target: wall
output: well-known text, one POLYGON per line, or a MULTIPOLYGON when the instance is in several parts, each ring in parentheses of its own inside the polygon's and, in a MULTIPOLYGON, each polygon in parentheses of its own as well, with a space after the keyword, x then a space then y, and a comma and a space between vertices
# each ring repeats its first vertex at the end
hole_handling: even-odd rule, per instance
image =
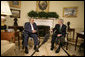
MULTIPOLYGON (((67 20, 68 21, 72 22, 71 23, 71 27, 76 29, 76 31, 80 31, 84 30, 84 2, 82 1, 50 1, 49 4, 49 11, 52 12, 50 11, 57 12, 59 14, 60 18, 64 19, 66 25, 67 20), (76 6, 78 7, 78 16, 75 18, 67 18, 63 17, 63 8, 66 7, 73 7, 76 6)), ((35 10, 36 12, 36 1, 21 1, 21 9, 20 7, 21 13, 21 18, 18 19, 18 24, 21 26, 23 26, 25 22, 29 21, 28 18, 27 13, 32 10, 35 10)), ((12 26, 13 24, 13 18, 7 17, 7 19, 6 23, 9 27, 9 25, 12 26)), ((57 23, 57 21, 54 22, 57 23)))
POLYGON ((84 2, 78 1, 55 1, 57 2, 53 1, 51 2, 50 3, 50 9, 49 7, 50 11, 55 11, 59 14, 60 18, 64 19, 65 23, 68 21, 72 22, 71 23, 71 27, 73 28, 76 28, 76 31, 79 31, 84 30, 84 2), (74 7, 77 6, 78 8, 78 16, 75 18, 67 18, 63 17, 63 8, 66 7, 74 7))

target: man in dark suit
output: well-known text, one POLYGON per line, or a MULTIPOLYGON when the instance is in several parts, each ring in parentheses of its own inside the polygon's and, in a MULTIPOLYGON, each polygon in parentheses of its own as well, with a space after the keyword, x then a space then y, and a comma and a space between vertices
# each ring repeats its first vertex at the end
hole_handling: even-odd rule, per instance
POLYGON ((29 21, 31 22, 26 22, 24 26, 23 37, 23 44, 25 48, 25 53, 28 53, 28 38, 31 37, 34 39, 34 51, 35 49, 38 53, 39 49, 38 51, 38 43, 37 30, 38 30, 37 27, 36 22, 35 24, 34 19, 31 18, 29 21))
POLYGON ((56 41, 56 43, 59 43, 59 46, 58 49, 56 51, 57 54, 60 51, 60 48, 64 42, 65 39, 65 35, 66 35, 66 25, 63 24, 64 21, 63 21, 63 19, 60 19, 58 20, 58 24, 55 25, 55 28, 53 29, 53 31, 54 32, 52 36, 52 40, 51 40, 51 50, 53 50, 54 49, 54 43, 55 43, 55 41, 56 41), (57 40, 57 41, 56 41, 57 40))

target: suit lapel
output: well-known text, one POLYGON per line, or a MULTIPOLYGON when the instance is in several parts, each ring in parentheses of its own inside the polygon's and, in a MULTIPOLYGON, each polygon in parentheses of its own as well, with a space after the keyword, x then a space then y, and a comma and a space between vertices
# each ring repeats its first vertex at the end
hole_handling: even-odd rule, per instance
POLYGON ((31 26, 30 22, 29 25, 31 30, 32 29, 31 26))
POLYGON ((61 32, 63 30, 63 26, 65 25, 62 25, 61 32))
POLYGON ((33 27, 35 31, 35 25, 33 23, 33 27))

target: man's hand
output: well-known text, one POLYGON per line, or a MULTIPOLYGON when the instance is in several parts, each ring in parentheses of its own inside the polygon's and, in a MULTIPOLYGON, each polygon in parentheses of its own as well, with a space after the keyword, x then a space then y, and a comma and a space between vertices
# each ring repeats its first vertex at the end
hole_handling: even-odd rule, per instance
POLYGON ((36 33, 37 31, 36 30, 32 30, 32 33, 36 33))
POLYGON ((56 35, 59 37, 63 35, 61 34, 56 35))
POLYGON ((51 31, 50 29, 51 33, 53 32, 52 28, 51 31))

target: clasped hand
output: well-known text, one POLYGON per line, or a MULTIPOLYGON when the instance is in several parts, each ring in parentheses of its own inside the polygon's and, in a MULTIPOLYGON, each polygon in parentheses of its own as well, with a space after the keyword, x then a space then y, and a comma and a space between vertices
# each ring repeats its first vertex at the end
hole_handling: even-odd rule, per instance
POLYGON ((63 36, 62 35, 62 34, 58 34, 57 37, 63 36))
POLYGON ((36 33, 37 31, 36 30, 32 30, 32 33, 36 33))

